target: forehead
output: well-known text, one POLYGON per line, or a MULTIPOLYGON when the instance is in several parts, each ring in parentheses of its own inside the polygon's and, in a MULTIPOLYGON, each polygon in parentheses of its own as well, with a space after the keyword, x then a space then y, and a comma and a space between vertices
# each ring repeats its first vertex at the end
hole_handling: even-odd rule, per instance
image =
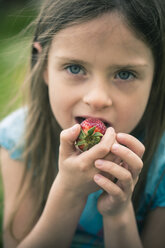
POLYGON ((151 51, 143 41, 129 28, 126 22, 122 16, 117 13, 108 13, 84 23, 76 24, 66 28, 58 32, 55 36, 53 40, 52 45, 50 50, 56 53, 60 52, 71 53, 78 53, 83 56, 87 55, 89 51, 92 56, 92 52, 96 54, 96 51, 108 52, 112 53, 115 49, 116 55, 123 56, 135 56, 135 54, 151 56, 151 51))
POLYGON ((72 25, 59 31, 55 36, 54 41, 58 42, 58 40, 63 38, 69 40, 73 40, 74 37, 79 39, 83 41, 87 38, 93 39, 95 40, 106 38, 107 35, 111 33, 112 34, 120 35, 123 39, 126 37, 128 38, 128 34, 132 33, 135 39, 135 36, 131 30, 128 27, 124 18, 121 14, 116 12, 111 12, 113 13, 108 13, 101 15, 101 16, 85 22, 72 25))
POLYGON ((118 15, 113 13, 108 13, 110 14, 103 14, 102 16, 98 17, 95 18, 89 21, 84 22, 72 25, 60 31, 57 35, 57 37, 63 37, 76 35, 77 36, 83 35, 87 36, 91 38, 94 36, 95 38, 99 37, 100 39, 100 35, 111 32, 119 26, 121 22, 121 18, 124 19, 118 15))

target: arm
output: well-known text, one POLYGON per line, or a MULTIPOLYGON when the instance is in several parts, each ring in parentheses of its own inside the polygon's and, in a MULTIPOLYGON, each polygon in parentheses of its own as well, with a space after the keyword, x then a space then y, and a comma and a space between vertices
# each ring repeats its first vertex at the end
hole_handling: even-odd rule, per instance
MULTIPOLYGON (((103 218, 105 232, 104 236, 107 243, 107 247, 110 242, 112 243, 116 243, 121 241, 121 245, 118 246, 124 248, 123 240, 125 240, 125 237, 128 237, 127 242, 134 244, 130 247, 136 247, 136 243, 139 247, 152 248, 164 248, 165 244, 165 237, 164 233, 165 227, 165 208, 163 207, 158 207, 150 212, 147 217, 143 231, 141 235, 141 240, 139 243, 139 237, 136 225, 134 213, 132 206, 131 204, 128 210, 128 211, 121 216, 107 218, 103 218), (112 240, 112 238, 116 239, 117 240, 112 240)), ((129 244, 125 247, 129 248, 129 244)))
POLYGON ((137 229, 136 222, 132 205, 131 200, 133 191, 143 164, 141 158, 144 152, 144 146, 137 139, 130 135, 126 134, 117 134, 117 140, 119 144, 117 146, 114 144, 111 149, 111 152, 117 156, 120 157, 123 162, 119 165, 113 162, 105 160, 98 160, 95 162, 95 166, 100 169, 100 173, 94 176, 94 179, 99 186, 103 188, 104 192, 101 196, 98 201, 98 208, 103 217, 104 228, 105 238, 105 243, 106 247, 112 247, 142 248, 141 240, 137 229), (117 182, 115 183, 107 177, 103 176, 102 172, 107 173, 117 179, 117 182))
MULTIPOLYGON (((114 131, 111 129, 107 130, 106 135, 103 137, 101 142, 85 153, 79 153, 75 148, 74 143, 80 131, 80 127, 76 129, 72 130, 72 128, 63 131, 61 135, 59 158, 59 172, 53 183, 43 212, 30 232, 19 244, 15 243, 12 247, 29 248, 46 247, 58 247, 65 248, 70 246, 78 221, 86 202, 87 197, 90 193, 100 189, 93 180, 93 177, 97 170, 94 166, 94 161, 98 158, 103 156, 104 157, 109 153, 112 143, 114 143, 115 135, 114 131)), ((12 208, 12 204, 16 197, 11 193, 13 188, 18 188, 18 180, 14 180, 11 186, 8 176, 11 172, 10 169, 10 165, 6 173, 5 171, 6 165, 9 161, 4 158, 2 159, 3 177, 5 184, 6 191, 5 196, 6 194, 5 206, 9 206, 10 202, 10 211, 12 208)), ((26 217, 26 219, 30 218, 30 214, 37 199, 34 198, 33 200, 29 197, 27 201, 31 207, 29 211, 26 211, 26 205, 22 206, 24 215, 20 210, 14 226, 14 232, 18 231, 19 236, 23 227, 21 222, 26 212, 26 217)), ((18 178, 14 167, 12 177, 14 178, 18 178)), ((6 216, 6 222, 10 218, 8 213, 6 216)), ((19 164, 18 172, 23 168, 19 164)), ((9 238, 14 242, 11 237, 9 238)), ((10 245, 5 247, 11 247, 10 245)))
POLYGON ((141 248, 143 247, 139 236, 133 209, 131 202, 126 210, 126 211, 116 216, 105 216, 103 217, 104 231, 105 247, 109 247, 109 244, 113 244, 112 248, 113 247, 132 248, 141 248))
POLYGON ((80 197, 75 196, 72 192, 69 193, 66 189, 62 187, 59 179, 58 175, 50 191, 48 199, 44 210, 41 216, 36 225, 32 230, 30 234, 24 239, 18 247, 21 248, 30 248, 55 247, 59 247, 63 248, 70 247, 77 225, 79 219, 86 202, 85 198, 83 199, 80 197))
MULTIPOLYGON (((3 239, 4 247, 16 247, 18 243, 11 235, 8 228, 7 229, 8 222, 12 213, 13 213, 13 206, 15 205, 17 192, 19 188, 21 181, 22 176, 24 172, 24 166, 21 162, 13 160, 9 157, 8 151, 4 150, 6 149, 1 148, 0 151, 0 159, 2 178, 3 182, 4 194, 4 202, 3 225, 3 239)), ((33 192, 28 192, 28 193, 21 205, 14 221, 14 228, 13 226, 14 235, 19 239, 21 238, 26 228, 26 226, 30 223, 31 219, 31 212, 32 212, 35 205, 35 199, 33 196, 33 192)), ((24 185, 24 187, 26 187, 28 183, 30 174, 29 176, 28 174, 26 181, 24 185)))
MULTIPOLYGON (((60 186, 58 184, 58 177, 55 181, 49 196, 45 209, 43 213, 39 219, 36 225, 32 230, 30 234, 20 243, 19 247, 47 247, 51 247, 51 239, 58 244, 60 241, 60 248, 67 247, 66 243, 70 243, 76 227, 80 215, 84 207, 85 201, 77 198, 70 194, 66 194, 65 190, 60 186), (64 243, 61 243, 60 239, 64 241, 64 243), (50 242, 50 246, 49 246, 48 242, 50 242), (64 232, 65 234, 65 240, 64 237, 64 232)), ((20 184, 24 169, 23 163, 10 159, 7 151, 1 148, 1 166, 4 188, 4 212, 3 233, 4 247, 17 247, 18 243, 11 235, 8 229, 6 229, 6 226, 12 213, 12 207, 14 206, 17 192, 20 184)), ((35 201, 37 200, 32 192, 29 192, 24 200, 21 205, 17 215, 15 219, 13 228, 14 234, 17 238, 21 238, 27 226, 31 220, 31 214, 35 205, 35 201)), ((26 179, 26 186, 29 178, 26 179)))

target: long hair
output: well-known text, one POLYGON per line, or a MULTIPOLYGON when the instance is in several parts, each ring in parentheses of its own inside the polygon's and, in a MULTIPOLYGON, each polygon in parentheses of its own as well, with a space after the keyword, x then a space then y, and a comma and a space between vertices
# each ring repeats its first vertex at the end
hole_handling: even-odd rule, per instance
MULTIPOLYGON (((141 174, 133 195, 133 201, 135 209, 137 209, 140 195, 145 186, 146 178, 150 163, 165 128, 165 117, 164 113, 165 99, 165 72, 164 68, 165 62, 165 0, 85 0, 50 0, 45 2, 36 21, 36 27, 32 44, 31 69, 28 87, 28 99, 27 106, 28 110, 26 128, 25 132, 26 136, 24 158, 24 162, 26 167, 25 178, 29 168, 33 171, 29 188, 34 187, 37 193, 38 200, 34 214, 34 222, 36 216, 41 213, 49 192, 50 188, 58 170, 57 162, 58 160, 59 134, 61 130, 52 113, 49 101, 48 92, 48 88, 43 79, 43 72, 46 67, 48 54, 54 36, 61 30, 70 26, 89 21, 106 13, 116 12, 121 15, 124 21, 136 36, 137 38, 142 40, 151 49, 155 63, 154 79, 153 79, 151 92, 146 109, 142 118, 135 129, 132 133, 135 135, 143 134, 143 140, 146 150, 143 158, 144 164, 141 174), (43 51, 39 54, 33 46, 33 42, 40 42, 43 51)), ((32 222, 28 230, 30 230, 33 224, 32 222)))

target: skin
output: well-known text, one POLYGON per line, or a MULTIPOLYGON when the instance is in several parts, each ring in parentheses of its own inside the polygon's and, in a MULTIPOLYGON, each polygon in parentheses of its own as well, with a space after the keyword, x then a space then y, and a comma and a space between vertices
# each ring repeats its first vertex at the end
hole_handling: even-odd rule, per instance
MULTIPOLYGON (((134 188, 143 165, 142 158, 145 149, 142 143, 129 134, 135 127, 141 118, 146 107, 151 88, 154 71, 154 63, 151 50, 129 30, 124 21, 116 14, 108 14, 93 20, 89 22, 70 27, 60 31, 54 38, 48 57, 48 65, 44 73, 45 82, 48 86, 50 103, 53 113, 63 130, 60 136, 59 163, 59 172, 52 185, 44 210, 31 231, 18 245, 13 240, 9 233, 5 233, 6 247, 18 247, 23 248, 32 247, 70 247, 78 221, 85 206, 87 198, 90 193, 102 188, 104 192, 98 200, 98 209, 103 217, 105 247, 153 247, 149 238, 155 217, 160 215, 159 211, 150 215, 150 219, 142 237, 142 242, 138 233, 131 198, 134 188), (76 116, 89 116, 103 118, 111 123, 100 143, 83 153, 78 152, 74 145, 80 131, 80 125, 76 123, 76 116), (120 158, 121 164, 115 161, 109 154, 113 154, 113 158, 120 158), (110 177, 117 177, 117 183, 113 183, 110 177), (134 71, 136 77, 129 73, 130 69, 134 71), (75 65, 74 70, 70 65, 75 65), (121 74, 119 71, 126 71, 121 74), (65 232, 65 239, 62 237, 65 232)), ((2 164, 2 172, 5 186, 6 206, 12 206, 15 197, 9 193, 14 187, 18 189, 18 182, 8 180, 10 168, 14 162, 9 158, 6 151, 2 150, 1 160, 2 164)), ((24 202, 15 221, 14 231, 18 236, 22 234, 24 227, 20 219, 24 217, 25 203, 24 202)), ((26 218, 30 220, 31 213, 36 200, 32 191, 27 197, 28 207, 26 218)), ((11 174, 20 176, 23 166, 17 163, 11 174)), ((11 209, 5 208, 4 227, 8 221, 11 209)), ((156 234, 163 243, 163 236, 160 232, 156 234)))
POLYGON ((116 14, 111 15, 105 15, 97 19, 62 30, 56 35, 49 53, 49 60, 47 69, 45 73, 45 80, 48 84, 49 90, 50 103, 55 117, 63 129, 68 128, 76 123, 75 116, 90 116, 103 118, 110 122, 116 132, 130 133, 138 123, 142 116, 146 107, 151 88, 154 70, 154 63, 152 54, 150 49, 130 31, 121 19, 116 14), (70 65, 77 65, 78 73, 71 73, 71 68, 66 67, 70 65), (119 72, 125 72, 128 78, 126 81, 120 76, 119 72))
MULTIPOLYGON (((116 133, 124 132, 116 137, 117 141, 121 142, 121 145, 112 146, 111 152, 126 162, 121 165, 117 165, 111 161, 99 160, 95 160, 95 165, 98 169, 116 177, 122 176, 120 181, 114 186, 114 195, 119 188, 122 188, 120 198, 114 204, 110 204, 118 213, 118 207, 122 197, 125 198, 127 192, 129 202, 133 190, 142 167, 142 163, 141 158, 144 151, 143 145, 131 136, 124 133, 129 133, 135 128, 142 116, 146 107, 151 89, 154 70, 154 62, 151 50, 141 40, 136 38, 135 34, 126 26, 118 15, 114 14, 110 15, 105 15, 89 22, 70 27, 59 32, 54 39, 52 46, 49 53, 49 60, 47 69, 45 73, 45 81, 48 85, 50 102, 53 113, 62 128, 65 129, 76 123, 76 116, 88 116, 104 118, 114 128, 116 133), (129 173, 123 168, 124 167, 129 168, 129 173), (126 75, 126 80, 120 75, 126 75), (76 72, 74 74, 73 65, 76 72), (123 189, 125 190, 123 195, 123 189)), ((94 176, 94 181, 110 195, 112 192, 112 182, 99 174, 94 176)), ((105 211, 104 206, 106 205, 100 203, 99 206, 101 214, 105 211)))

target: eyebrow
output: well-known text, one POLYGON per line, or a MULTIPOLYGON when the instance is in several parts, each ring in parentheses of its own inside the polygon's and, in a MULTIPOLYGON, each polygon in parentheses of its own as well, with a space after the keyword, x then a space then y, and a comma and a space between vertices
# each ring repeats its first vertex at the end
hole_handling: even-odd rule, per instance
POLYGON ((90 63, 86 62, 82 60, 77 59, 70 57, 56 56, 54 57, 56 58, 63 61, 69 61, 69 63, 71 63, 80 64, 86 66, 84 65, 89 66, 90 66, 90 63))
MULTIPOLYGON (((145 63, 129 63, 127 64, 112 64, 110 67, 113 69, 130 68, 134 69, 135 68, 141 68, 148 67, 149 65, 145 63)), ((82 60, 76 59, 72 57, 56 56, 55 56, 57 59, 65 61, 69 61, 69 63, 80 64, 86 66, 90 66, 90 63, 87 62, 82 60)))

